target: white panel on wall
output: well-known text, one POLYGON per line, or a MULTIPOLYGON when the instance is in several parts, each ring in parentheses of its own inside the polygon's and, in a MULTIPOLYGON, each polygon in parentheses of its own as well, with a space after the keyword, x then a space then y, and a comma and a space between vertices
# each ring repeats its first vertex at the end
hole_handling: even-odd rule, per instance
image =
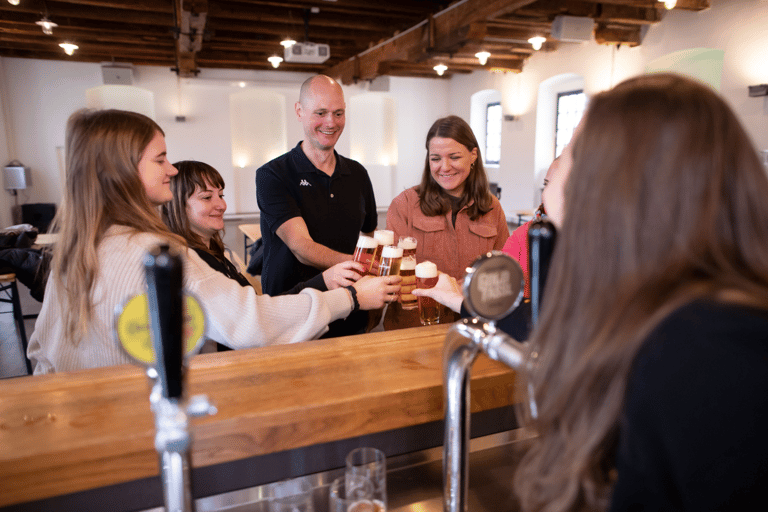
POLYGON ((86 90, 86 102, 88 108, 97 109, 118 109, 140 113, 155 120, 154 94, 151 91, 128 85, 103 85, 86 90))
POLYGON ((374 189, 378 206, 387 206, 393 198, 393 183, 398 157, 395 101, 390 95, 379 93, 365 93, 352 97, 349 101, 347 120, 347 129, 350 135, 350 157, 364 165, 369 172, 374 189))
POLYGON ((248 213, 257 211, 255 181, 255 172, 258 167, 287 151, 285 96, 274 92, 248 89, 230 94, 229 101, 232 144, 232 160, 235 182, 228 189, 233 192, 229 195, 234 198, 231 213, 248 213))

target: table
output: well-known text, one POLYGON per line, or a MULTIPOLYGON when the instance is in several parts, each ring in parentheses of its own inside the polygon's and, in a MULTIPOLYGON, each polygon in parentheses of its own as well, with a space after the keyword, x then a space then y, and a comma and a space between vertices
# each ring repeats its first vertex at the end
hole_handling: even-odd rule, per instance
POLYGON ((531 217, 532 219, 535 213, 535 210, 518 210, 514 212, 514 215, 517 215, 518 219, 517 224, 519 226, 523 224, 523 219, 530 220, 531 217))
POLYGON ((257 240, 261 238, 261 233, 260 224, 239 224, 238 228, 244 235, 244 259, 247 266, 249 256, 250 248, 257 240))
POLYGON ((17 325, 17 329, 28 374, 33 374, 31 363, 27 356, 27 350, 28 344, 24 322, 23 314, 22 314, 15 274, 11 273, 0 275, 0 302, 10 303, 12 307, 12 314, 17 325))

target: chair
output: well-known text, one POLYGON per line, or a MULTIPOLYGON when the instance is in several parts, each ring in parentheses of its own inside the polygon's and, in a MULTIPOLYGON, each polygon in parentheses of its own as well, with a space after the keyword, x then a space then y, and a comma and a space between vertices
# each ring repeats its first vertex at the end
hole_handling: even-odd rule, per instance
POLYGON ((28 375, 33 373, 31 362, 27 356, 27 348, 28 344, 24 322, 24 318, 22 314, 15 274, 0 274, 0 302, 9 303, 12 305, 12 314, 17 325, 18 335, 20 339, 28 375))
POLYGON ((260 224, 241 224, 237 227, 244 235, 244 258, 247 266, 250 249, 261 237, 261 233, 260 224))

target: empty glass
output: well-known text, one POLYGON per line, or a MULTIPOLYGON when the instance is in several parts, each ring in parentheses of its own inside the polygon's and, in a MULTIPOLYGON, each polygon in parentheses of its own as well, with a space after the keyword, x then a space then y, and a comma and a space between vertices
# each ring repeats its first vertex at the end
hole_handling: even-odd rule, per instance
POLYGON ((346 458, 346 487, 349 492, 354 492, 356 488, 361 482, 368 481, 372 485, 371 496, 373 508, 360 510, 371 510, 377 512, 386 512, 387 504, 386 481, 386 458, 383 452, 375 448, 363 447, 351 451, 346 458))
POLYGON ((353 475, 336 478, 331 485, 329 495, 329 512, 371 512, 383 510, 378 508, 374 503, 372 499, 372 491, 373 487, 369 479, 359 475, 353 475))
POLYGON ((313 488, 309 480, 305 478, 296 478, 275 483, 268 487, 269 505, 270 512, 313 512, 313 488))

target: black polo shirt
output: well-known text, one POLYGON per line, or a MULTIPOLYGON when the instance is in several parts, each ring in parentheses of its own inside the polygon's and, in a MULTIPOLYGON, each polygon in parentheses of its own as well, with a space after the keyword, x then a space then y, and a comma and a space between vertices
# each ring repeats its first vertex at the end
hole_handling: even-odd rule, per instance
POLYGON ((377 214, 373 188, 367 172, 362 165, 335 152, 336 166, 333 175, 329 176, 315 167, 303 152, 300 143, 287 153, 263 165, 256 173, 256 190, 264 249, 264 260, 262 272, 262 287, 265 294, 278 295, 320 273, 319 269, 300 263, 287 246, 276 234, 277 229, 286 221, 297 216, 304 219, 310 235, 315 242, 340 252, 352 255, 360 232, 373 232, 377 225, 377 214))

